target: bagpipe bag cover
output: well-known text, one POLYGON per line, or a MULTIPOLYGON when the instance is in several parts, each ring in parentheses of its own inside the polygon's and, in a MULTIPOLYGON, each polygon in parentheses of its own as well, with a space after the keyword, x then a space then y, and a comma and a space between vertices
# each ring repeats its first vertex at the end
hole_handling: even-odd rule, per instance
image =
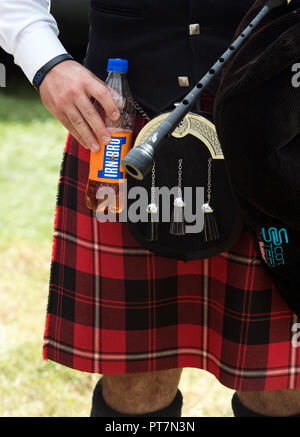
MULTIPOLYGON (((289 6, 276 9, 269 14, 224 69, 221 84, 216 97, 214 115, 217 132, 222 148, 228 172, 240 209, 242 217, 253 236, 256 249, 264 265, 272 276, 277 287, 289 305, 298 315, 300 312, 300 77, 296 76, 300 61, 300 0, 292 0, 289 6)), ((237 31, 237 35, 249 24, 264 4, 263 0, 258 0, 250 10, 237 31)))

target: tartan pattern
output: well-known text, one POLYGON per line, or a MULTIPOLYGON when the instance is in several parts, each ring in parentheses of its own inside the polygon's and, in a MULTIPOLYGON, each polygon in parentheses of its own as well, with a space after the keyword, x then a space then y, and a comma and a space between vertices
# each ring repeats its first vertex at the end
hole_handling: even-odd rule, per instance
MULTIPOLYGON (((235 390, 274 390, 300 387, 300 351, 291 344, 292 326, 298 320, 282 299, 256 254, 250 234, 245 230, 232 249, 210 259, 185 262, 154 255, 143 248, 133 238, 126 223, 98 223, 93 212, 86 208, 84 198, 89 166, 89 153, 69 135, 66 144, 60 177, 55 220, 49 297, 45 328, 43 357, 77 370, 100 374, 145 372, 187 367, 204 369, 215 375, 222 384, 235 390)), ((212 112, 213 98, 205 94, 200 103, 203 110, 212 112)), ((143 126, 144 118, 138 117, 137 132, 143 126)))

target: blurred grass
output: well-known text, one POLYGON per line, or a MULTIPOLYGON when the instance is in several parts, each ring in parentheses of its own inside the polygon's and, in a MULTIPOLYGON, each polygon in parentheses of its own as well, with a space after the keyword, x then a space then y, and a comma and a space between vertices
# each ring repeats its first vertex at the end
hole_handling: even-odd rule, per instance
POLYGON ((17 83, 13 88, 16 90, 16 95, 11 95, 2 91, 0 103, 1 149, 0 173, 1 195, 1 203, 5 208, 0 215, 0 234, 1 240, 12 241, 16 239, 42 241, 50 241, 51 231, 51 216, 53 212, 59 164, 65 139, 65 131, 43 107, 36 93, 30 88, 24 86, 24 95, 21 94, 17 83))
MULTIPOLYGON (((15 83, 10 82, 7 89, 0 89, 0 148, 1 152, 0 169, 0 319, 0 390, 1 396, 0 417, 70 417, 89 416, 92 390, 99 376, 72 370, 53 362, 42 361, 42 346, 44 323, 47 301, 53 220, 58 177, 66 134, 65 130, 43 107, 36 92, 28 84, 23 81, 15 83)), ((196 417, 200 416, 223 417, 232 415, 230 404, 232 391, 224 387, 209 373, 196 369, 184 369, 180 385, 184 397, 183 416, 196 417)))

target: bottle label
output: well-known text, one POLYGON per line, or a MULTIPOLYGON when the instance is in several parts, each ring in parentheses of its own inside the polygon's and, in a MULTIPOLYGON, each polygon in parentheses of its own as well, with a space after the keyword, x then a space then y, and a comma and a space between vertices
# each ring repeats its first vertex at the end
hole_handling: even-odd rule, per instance
POLYGON ((97 181, 106 182, 118 183, 118 180, 126 178, 126 174, 121 164, 122 159, 125 157, 131 147, 132 135, 131 131, 121 132, 111 134, 111 142, 107 145, 100 144, 100 152, 91 152, 90 165, 90 170, 89 179, 97 181))

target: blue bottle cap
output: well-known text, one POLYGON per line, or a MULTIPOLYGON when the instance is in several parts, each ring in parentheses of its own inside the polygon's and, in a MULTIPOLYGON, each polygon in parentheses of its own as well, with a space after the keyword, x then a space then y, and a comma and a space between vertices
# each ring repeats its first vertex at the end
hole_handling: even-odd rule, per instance
POLYGON ((107 67, 107 71, 119 72, 123 73, 127 73, 128 71, 128 60, 117 58, 110 58, 108 61, 107 67))

